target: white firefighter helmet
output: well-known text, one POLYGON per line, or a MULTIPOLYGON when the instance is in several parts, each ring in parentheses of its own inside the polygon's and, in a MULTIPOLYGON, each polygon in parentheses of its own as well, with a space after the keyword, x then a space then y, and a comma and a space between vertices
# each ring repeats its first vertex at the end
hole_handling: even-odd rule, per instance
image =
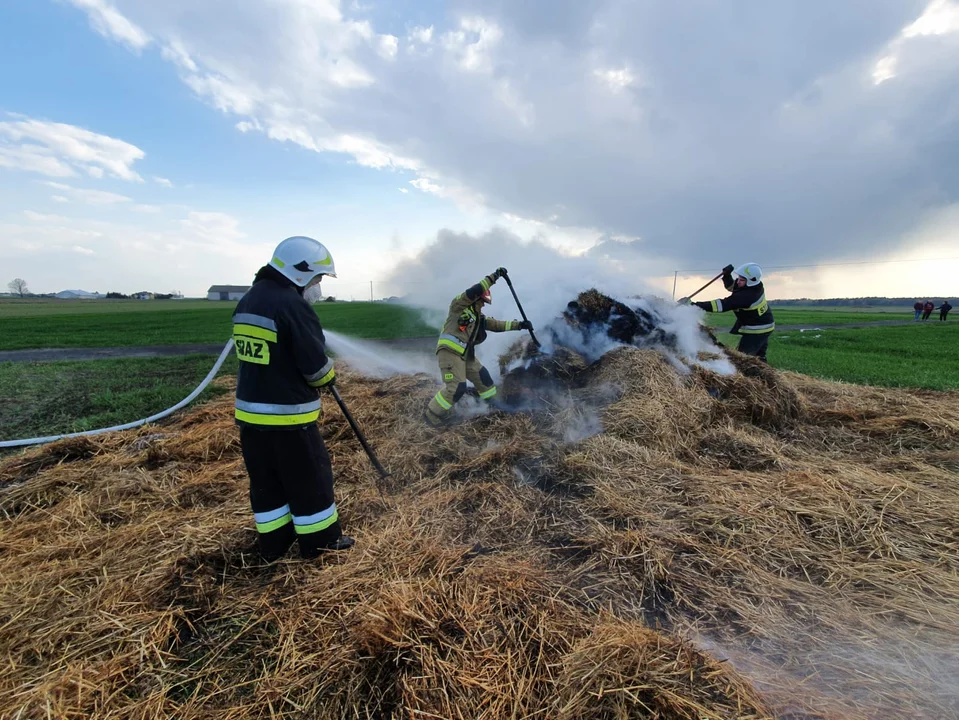
POLYGON ((335 266, 331 255, 325 246, 316 240, 305 236, 295 236, 284 239, 276 248, 269 265, 275 268, 282 274, 299 287, 305 287, 316 277, 320 275, 329 275, 335 278, 335 266))
POLYGON ((752 263, 747 263, 734 269, 733 273, 738 276, 744 278, 747 286, 754 286, 758 284, 762 281, 762 269, 758 264, 752 263))

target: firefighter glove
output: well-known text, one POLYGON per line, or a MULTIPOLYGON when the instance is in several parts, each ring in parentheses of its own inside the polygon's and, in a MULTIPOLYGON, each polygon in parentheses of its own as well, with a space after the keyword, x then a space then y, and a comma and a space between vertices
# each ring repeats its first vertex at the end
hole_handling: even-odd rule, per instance
POLYGON ((677 302, 681 305, 687 305, 691 304, 691 299, 688 297, 683 297, 677 302))
POLYGON ((723 274, 732 274, 733 270, 734 272, 734 267, 731 263, 723 268, 723 274))
POLYGON ((496 280, 503 276, 507 275, 507 269, 504 267, 499 267, 491 274, 496 280))
POLYGON ((527 320, 522 320, 518 325, 518 329, 523 330, 527 330, 531 331, 534 329, 532 323, 527 320))

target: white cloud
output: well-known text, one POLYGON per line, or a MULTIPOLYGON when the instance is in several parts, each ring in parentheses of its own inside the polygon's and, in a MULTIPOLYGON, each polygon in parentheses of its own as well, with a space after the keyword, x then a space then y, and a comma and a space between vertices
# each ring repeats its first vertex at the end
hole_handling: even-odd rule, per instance
POLYGON ((162 212, 162 208, 159 206, 147 204, 135 204, 131 209, 136 212, 151 214, 157 214, 162 212))
POLYGON ((617 93, 634 84, 635 77, 627 66, 619 69, 605 69, 593 71, 596 76, 611 92, 617 93))
POLYGON ((424 192, 439 195, 443 194, 443 188, 425 178, 419 178, 409 181, 412 186, 424 192))
POLYGON ((159 176, 155 176, 151 179, 157 184, 169 188, 173 187, 173 183, 168 179, 159 176))
POLYGON ((398 51, 398 38, 395 36, 387 34, 378 36, 378 52, 384 59, 392 60, 396 58, 398 51))
POLYGON ((186 219, 180 221, 184 228, 207 243, 216 246, 227 245, 246 236, 240 229, 238 219, 226 213, 218 212, 208 212, 190 211, 186 219))
POLYGON ((150 36, 140 28, 118 12, 116 8, 104 0, 66 0, 76 7, 86 11, 92 25, 96 31, 105 37, 113 39, 127 46, 134 51, 140 51, 151 42, 150 36))
POLYGON ((94 177, 102 177, 104 172, 114 177, 129 181, 143 181, 131 166, 146 155, 141 149, 124 141, 68 124, 25 118, 0 123, 0 166, 38 173, 53 177, 73 177, 81 170, 94 177))
POLYGON ((198 72, 198 67, 180 41, 176 39, 172 39, 168 44, 164 46, 161 52, 161 56, 165 59, 172 62, 182 70, 193 73, 198 72))
POLYGON ((408 192, 408 189, 406 188, 398 188, 399 192, 405 194, 409 193, 408 192))
POLYGON ((873 71, 873 80, 876 85, 880 84, 885 81, 895 77, 896 61, 896 56, 886 56, 877 61, 873 71))
POLYGON ((50 200, 60 203, 69 203, 69 199, 62 195, 52 195, 50 200))
POLYGON ((470 72, 483 73, 491 73, 493 69, 492 51, 503 39, 503 31, 497 24, 479 16, 469 16, 461 19, 458 30, 447 32, 443 38, 444 47, 455 56, 460 67, 470 72))
POLYGON ((23 274, 36 292, 55 291, 75 285, 77 255, 102 257, 104 261, 84 268, 84 282, 90 290, 130 292, 146 289, 162 292, 181 289, 198 297, 213 283, 248 283, 254 270, 261 265, 270 249, 265 243, 248 241, 236 217, 220 212, 190 212, 172 226, 146 222, 118 222, 82 217, 67 217, 26 211, 23 216, 30 221, 22 224, 0 222, 0 237, 5 238, 0 250, 0 262, 6 267, 24 267, 23 274), (38 257, 43 257, 43 273, 36 272, 38 257), (27 268, 33 268, 33 276, 27 273, 27 268))
POLYGON ((872 73, 874 84, 878 85, 896 76, 901 57, 910 51, 909 45, 910 41, 927 37, 934 37, 959 32, 959 4, 954 0, 932 0, 917 20, 904 28, 887 46, 885 54, 876 62, 872 73))
POLYGON ((413 28, 409 33, 408 38, 411 42, 415 42, 420 44, 427 45, 431 43, 433 38, 434 26, 432 25, 426 27, 418 26, 413 28))
POLYGON ((2 137, 0 137, 0 167, 37 173, 52 177, 68 177, 76 175, 74 169, 53 155, 52 150, 36 145, 23 145, 18 147, 4 146, 2 137))
MULTIPOLYGON (((420 189, 460 203, 479 203, 520 218, 551 218, 573 231, 644 238, 643 251, 672 264, 726 264, 734 254, 783 263, 887 251, 913 226, 922 210, 959 197, 959 174, 953 161, 959 110, 951 100, 959 73, 959 34, 953 32, 955 2, 916 0, 811 0, 792 9, 696 2, 692 11, 679 4, 605 0, 595 3, 543 0, 515 3, 456 0, 449 13, 452 25, 436 14, 408 30, 400 51, 383 53, 385 28, 336 0, 254 0, 233 4, 227 21, 216 4, 176 0, 112 0, 118 12, 155 38, 165 57, 203 101, 229 115, 238 129, 321 152, 342 153, 369 167, 412 171, 420 189)), ((57 171, 59 157, 33 154, 30 161, 57 171)))
POLYGON ((919 19, 904 29, 902 33, 903 37, 908 38, 932 35, 942 35, 959 31, 959 4, 951 0, 933 0, 919 19))
POLYGON ((41 213, 31 210, 24 210, 23 215, 31 221, 44 222, 59 221, 63 219, 59 216, 41 213))
POLYGON ((50 187, 60 191, 70 198, 81 203, 95 205, 107 205, 128 202, 132 199, 123 195, 111 192, 85 188, 76 188, 62 183, 49 181, 44 184, 50 187))

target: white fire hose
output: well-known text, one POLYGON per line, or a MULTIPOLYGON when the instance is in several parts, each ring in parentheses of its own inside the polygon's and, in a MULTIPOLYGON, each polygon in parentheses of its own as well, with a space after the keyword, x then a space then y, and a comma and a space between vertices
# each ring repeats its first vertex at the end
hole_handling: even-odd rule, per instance
POLYGON ((197 388, 181 401, 175 405, 163 411, 146 418, 128 423, 100 429, 36 438, 6 441, 0 441, 0 449, 44 444, 67 438, 82 437, 135 428, 150 423, 168 416, 192 402, 207 386, 212 381, 233 348, 233 339, 231 338, 225 345, 214 365, 207 375, 197 388))

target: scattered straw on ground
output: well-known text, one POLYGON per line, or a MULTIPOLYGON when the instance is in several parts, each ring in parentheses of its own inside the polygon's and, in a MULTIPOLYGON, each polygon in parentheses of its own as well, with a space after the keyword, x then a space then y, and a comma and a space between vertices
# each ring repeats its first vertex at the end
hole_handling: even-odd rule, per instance
POLYGON ((446 431, 427 429, 417 420, 436 386, 424 376, 372 381, 344 373, 339 389, 392 475, 381 497, 369 463, 332 401, 321 424, 333 457, 344 528, 358 540, 355 550, 306 563, 293 558, 266 566, 257 559, 243 467, 228 397, 181 415, 175 422, 131 432, 61 442, 0 460, 0 653, 0 718, 672 718, 946 718, 959 716, 959 394, 908 392, 833 384, 778 372, 736 354, 740 375, 724 378, 702 370, 682 378, 655 352, 623 348, 605 357, 567 404, 538 413, 478 416, 446 431))

